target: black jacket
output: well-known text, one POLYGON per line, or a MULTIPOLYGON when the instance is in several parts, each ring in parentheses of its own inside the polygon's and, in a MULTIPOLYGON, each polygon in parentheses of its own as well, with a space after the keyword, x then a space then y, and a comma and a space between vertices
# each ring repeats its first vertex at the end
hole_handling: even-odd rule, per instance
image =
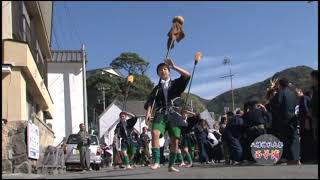
MULTIPOLYGON (((180 77, 174 80, 169 81, 168 96, 167 102, 170 103, 171 101, 172 100, 177 97, 180 97, 182 93, 185 89, 190 79, 190 77, 186 78, 182 76, 180 76, 180 77)), ((152 106, 153 100, 156 99, 155 104, 155 109, 165 108, 166 107, 166 103, 165 98, 161 84, 158 84, 149 95, 145 104, 144 108, 146 109, 150 106, 152 106), (158 87, 159 89, 159 91, 157 97, 155 97, 155 94, 157 90, 158 87)))
POLYGON ((249 110, 249 112, 248 112, 243 115, 244 125, 248 128, 259 125, 263 124, 264 125, 268 124, 271 120, 271 114, 261 109, 254 107, 254 108, 249 110))
POLYGON ((225 132, 227 131, 229 132, 225 134, 231 136, 232 136, 232 137, 240 139, 241 138, 244 131, 244 121, 241 117, 237 116, 233 116, 235 117, 232 117, 229 121, 226 126, 225 132))
POLYGON ((297 100, 295 95, 293 91, 292 92, 289 88, 285 88, 285 89, 279 91, 279 98, 278 100, 280 105, 279 108, 280 108, 280 112, 279 116, 282 121, 282 122, 284 125, 292 123, 290 122, 294 117, 295 115, 295 107, 297 104, 297 100))
POLYGON ((193 117, 188 117, 187 122, 187 126, 185 127, 180 127, 181 129, 181 133, 182 135, 190 133, 193 131, 194 131, 194 126, 197 124, 199 117, 197 117, 191 116, 193 117))
POLYGON ((121 120, 117 125, 115 129, 114 133, 119 135, 120 137, 124 139, 128 139, 129 138, 132 131, 133 131, 134 125, 135 125, 137 121, 137 117, 133 117, 131 118, 127 120, 126 120, 125 124, 122 124, 121 120))
POLYGON ((300 97, 299 100, 299 111, 298 116, 301 117, 306 117, 307 115, 311 115, 311 113, 309 109, 310 109, 310 102, 311 98, 305 95, 304 95, 300 97))

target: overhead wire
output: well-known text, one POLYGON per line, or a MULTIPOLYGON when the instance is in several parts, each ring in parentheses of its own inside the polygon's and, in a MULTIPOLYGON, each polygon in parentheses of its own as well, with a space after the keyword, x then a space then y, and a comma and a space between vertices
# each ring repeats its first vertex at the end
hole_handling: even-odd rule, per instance
MULTIPOLYGON (((56 44, 59 50, 60 49, 63 47, 59 45, 62 44, 59 42, 61 42, 59 37, 58 37, 56 32, 58 32, 58 26, 59 28, 60 34, 64 34, 64 32, 62 30, 62 26, 60 22, 61 18, 60 19, 59 13, 56 12, 55 15, 56 15, 55 22, 53 28, 53 34, 55 38, 56 44)), ((56 3, 53 2, 54 8, 57 9, 57 7, 56 3)))
POLYGON ((71 28, 74 33, 73 33, 76 37, 80 43, 81 44, 83 44, 83 42, 80 37, 78 31, 76 24, 75 24, 70 12, 69 8, 67 6, 66 1, 64 1, 64 7, 67 15, 71 23, 72 27, 73 28, 71 28))

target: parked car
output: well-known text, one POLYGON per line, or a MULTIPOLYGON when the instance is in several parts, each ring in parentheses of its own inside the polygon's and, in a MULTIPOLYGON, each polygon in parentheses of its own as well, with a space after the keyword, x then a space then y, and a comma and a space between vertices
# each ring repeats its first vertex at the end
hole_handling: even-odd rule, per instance
MULTIPOLYGON (((78 149, 77 148, 79 141, 78 134, 70 134, 64 147, 65 159, 65 163, 67 170, 74 169, 79 169, 81 168, 80 161, 80 153, 78 149)), ((90 135, 91 141, 89 148, 90 150, 90 165, 93 170, 98 170, 100 169, 100 165, 102 161, 101 154, 101 150, 97 135, 90 135)))

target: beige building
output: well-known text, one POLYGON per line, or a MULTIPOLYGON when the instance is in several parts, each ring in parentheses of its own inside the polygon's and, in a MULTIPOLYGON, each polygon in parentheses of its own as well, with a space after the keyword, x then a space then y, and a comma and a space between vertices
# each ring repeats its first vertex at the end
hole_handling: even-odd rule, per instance
POLYGON ((53 117, 53 102, 48 91, 47 76, 47 59, 51 59, 51 53, 50 48, 51 40, 53 4, 52 1, 2 1, 2 84, 2 173, 23 172, 29 173, 36 169, 41 162, 44 151, 47 146, 53 143, 54 135, 49 123, 53 117), (31 158, 28 154, 28 140, 26 143, 27 129, 28 122, 31 122, 39 128, 40 136, 39 134, 40 158, 31 158))

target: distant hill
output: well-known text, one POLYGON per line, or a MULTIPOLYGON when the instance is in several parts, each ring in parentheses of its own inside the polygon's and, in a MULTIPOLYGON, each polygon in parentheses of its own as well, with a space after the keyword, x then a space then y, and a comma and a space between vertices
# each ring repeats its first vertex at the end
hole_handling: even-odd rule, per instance
MULTIPOLYGON (((269 80, 272 78, 280 78, 284 77, 288 79, 289 83, 292 83, 294 86, 303 90, 310 90, 310 83, 309 77, 310 73, 313 69, 307 66, 296 66, 298 67, 289 68, 282 71, 276 73, 271 77, 261 82, 256 83, 249 86, 244 87, 240 88, 234 90, 234 96, 235 108, 239 107, 243 110, 243 103, 251 99, 257 99, 258 101, 265 102, 265 98, 266 90, 269 85, 269 80)), ((214 98, 207 103, 207 107, 210 112, 215 112, 215 114, 224 114, 224 107, 230 107, 230 110, 232 110, 231 91, 228 91, 214 98)), ((204 100, 203 103, 206 104, 206 100, 204 100)))
POLYGON ((201 102, 207 107, 207 104, 212 100, 204 99, 196 95, 194 96, 198 97, 201 102))
MULTIPOLYGON (((192 104, 194 111, 195 112, 199 113, 204 111, 206 109, 206 105, 207 104, 203 103, 202 99, 198 96, 191 93, 190 92, 188 99, 188 103, 190 103, 192 99, 192 104)), ((186 98, 186 93, 183 93, 181 97, 185 100, 186 98)))

